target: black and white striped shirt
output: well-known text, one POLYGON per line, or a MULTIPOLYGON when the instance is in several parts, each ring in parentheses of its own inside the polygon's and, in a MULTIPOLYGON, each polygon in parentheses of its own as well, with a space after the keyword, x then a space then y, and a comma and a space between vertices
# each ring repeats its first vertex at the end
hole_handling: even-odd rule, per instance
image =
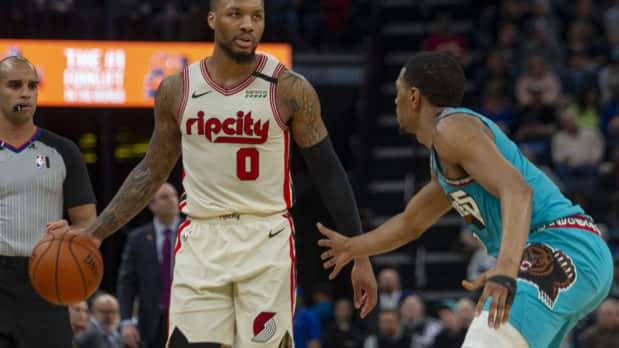
POLYGON ((30 140, 20 145, 12 145, 0 140, 0 256, 30 256, 32 249, 45 233, 45 227, 48 222, 61 219, 66 209, 96 202, 85 164, 76 145, 69 140, 46 130, 37 128, 30 140))

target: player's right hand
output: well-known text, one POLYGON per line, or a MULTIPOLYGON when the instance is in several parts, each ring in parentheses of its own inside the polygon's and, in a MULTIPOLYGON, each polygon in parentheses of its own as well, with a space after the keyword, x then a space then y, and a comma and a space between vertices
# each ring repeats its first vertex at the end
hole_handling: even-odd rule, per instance
POLYGON ((139 331, 135 325, 131 324, 127 324, 121 327, 121 339, 123 343, 129 348, 138 348, 141 340, 139 331))
POLYGON ((94 236, 93 232, 87 228, 73 228, 73 232, 78 234, 89 239, 98 248, 100 247, 102 240, 94 236))
POLYGON ((347 264, 353 260, 353 256, 350 250, 348 242, 350 238, 344 236, 324 226, 320 223, 317 223, 317 227, 320 233, 327 237, 326 239, 321 239, 317 242, 319 246, 329 248, 321 254, 321 260, 323 260, 323 267, 326 269, 333 267, 333 271, 329 274, 329 279, 333 280, 347 264))

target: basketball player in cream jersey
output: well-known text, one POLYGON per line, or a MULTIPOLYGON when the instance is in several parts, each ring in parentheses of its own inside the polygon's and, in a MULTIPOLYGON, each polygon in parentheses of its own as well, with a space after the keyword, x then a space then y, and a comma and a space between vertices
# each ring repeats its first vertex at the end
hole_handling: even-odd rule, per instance
MULTIPOLYGON (((130 174, 112 201, 93 224, 81 232, 98 243, 124 225, 144 207, 167 177, 182 152, 184 172, 183 183, 186 192, 180 206, 188 219, 179 227, 171 295, 168 347, 228 347, 235 341, 235 347, 293 347, 292 332, 295 286, 293 224, 287 210, 292 206, 291 180, 288 167, 291 139, 299 146, 314 181, 339 230, 361 232, 361 226, 351 187, 331 144, 321 116, 319 98, 308 81, 286 68, 274 58, 254 51, 264 31, 264 2, 260 0, 216 0, 211 2, 208 23, 215 33, 215 47, 212 55, 163 80, 155 97, 155 128, 146 156, 130 174)), ((364 318, 376 304, 376 282, 368 257, 356 259, 351 275, 356 305, 364 318)))

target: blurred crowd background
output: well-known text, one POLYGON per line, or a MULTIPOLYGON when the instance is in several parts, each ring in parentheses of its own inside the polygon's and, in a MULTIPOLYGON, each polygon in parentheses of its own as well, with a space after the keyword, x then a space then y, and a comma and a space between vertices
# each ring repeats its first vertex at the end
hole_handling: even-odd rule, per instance
MULTIPOLYGON (((564 347, 618 347, 619 337, 619 94, 619 1, 567 0, 515 0, 493 1, 442 0, 266 0, 267 26, 263 42, 289 42, 293 47, 293 66, 316 86, 323 105, 323 114, 338 152, 354 184, 366 229, 370 229, 403 209, 405 202, 429 179, 428 154, 413 138, 399 134, 394 108, 395 78, 408 57, 419 50, 440 50, 454 55, 464 67, 468 79, 464 104, 495 120, 517 142, 528 158, 542 168, 569 196, 595 218, 615 256, 615 281, 608 300, 575 328, 566 341, 564 347)), ((380 286, 380 303, 370 318, 361 322, 354 314, 347 274, 329 284, 319 262, 318 235, 313 226, 316 219, 332 224, 297 155, 293 163, 297 204, 293 212, 297 226, 300 305, 296 315, 295 332, 310 347, 458 347, 470 322, 476 295, 461 290, 460 279, 472 279, 495 264, 456 215, 450 213, 416 242, 373 260, 380 286)), ((211 41, 213 36, 206 23, 208 1, 176 0, 2 0, 0 7, 0 38, 168 41, 211 41)), ((38 110, 36 122, 77 142, 84 152, 98 155, 88 164, 101 209, 108 202, 130 169, 139 161, 152 129, 152 110, 102 110, 47 108, 38 110)), ((152 218, 147 211, 102 245, 107 272, 101 289, 114 295, 122 247, 130 230, 152 218)), ((95 305, 89 308, 93 319, 106 321, 115 331, 120 318, 107 318, 95 305)), ((170 181, 178 187, 180 183, 178 167, 170 181)))

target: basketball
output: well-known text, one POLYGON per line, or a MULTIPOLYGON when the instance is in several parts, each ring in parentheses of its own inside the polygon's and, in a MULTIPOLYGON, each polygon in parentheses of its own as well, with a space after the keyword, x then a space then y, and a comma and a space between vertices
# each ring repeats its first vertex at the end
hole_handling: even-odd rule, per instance
POLYGON ((103 261, 98 248, 88 239, 73 232, 67 232, 60 235, 47 234, 44 238, 35 245, 29 261, 29 277, 32 285, 39 295, 52 304, 64 305, 72 304, 88 299, 97 289, 102 279, 103 271, 103 261))

